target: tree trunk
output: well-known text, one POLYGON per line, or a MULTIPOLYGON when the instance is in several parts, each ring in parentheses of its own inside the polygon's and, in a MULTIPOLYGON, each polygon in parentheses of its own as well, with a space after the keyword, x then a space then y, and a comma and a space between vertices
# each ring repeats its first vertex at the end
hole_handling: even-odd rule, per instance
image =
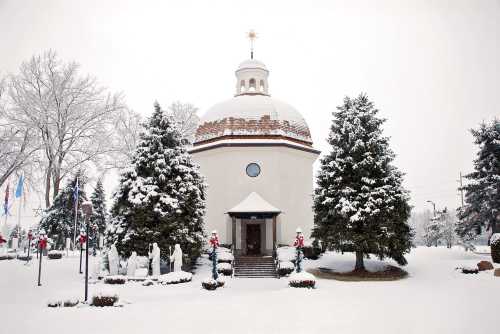
POLYGON ((363 252, 357 251, 356 252, 356 262, 354 270, 356 271, 361 270, 365 271, 364 263, 363 252))
POLYGON ((45 193, 45 202, 46 208, 49 208, 50 206, 50 201, 51 179, 51 168, 50 163, 46 171, 45 193))
POLYGON ((53 185, 53 200, 58 195, 60 188, 60 168, 55 168, 53 174, 53 179, 52 177, 53 185))

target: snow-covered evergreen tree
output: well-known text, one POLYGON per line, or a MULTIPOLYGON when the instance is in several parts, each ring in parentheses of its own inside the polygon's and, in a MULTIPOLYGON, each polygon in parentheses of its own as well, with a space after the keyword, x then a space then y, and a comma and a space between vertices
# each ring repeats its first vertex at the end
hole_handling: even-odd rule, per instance
POLYGON ((92 243, 97 243, 98 241, 99 234, 103 234, 105 232, 108 219, 106 208, 106 201, 104 189, 101 178, 97 182, 93 192, 90 197, 92 203, 93 209, 91 220, 93 226, 92 233, 96 235, 91 235, 92 243))
POLYGON ((392 164, 395 155, 390 148, 388 138, 383 136, 381 127, 385 120, 378 117, 378 111, 366 95, 362 94, 354 99, 346 97, 343 105, 338 107, 338 111, 333 113, 334 118, 328 141, 333 150, 321 159, 321 165, 314 197, 315 225, 312 236, 322 242, 324 248, 339 250, 351 249, 356 253, 356 261, 355 270, 364 270, 364 257, 373 253, 381 259, 388 257, 403 265, 407 263, 404 254, 409 251, 412 245, 412 232, 407 222, 410 215, 409 194, 402 186, 403 174, 392 164))
POLYGON ((464 177, 470 182, 462 188, 465 190, 465 206, 458 211, 459 222, 457 228, 457 234, 462 238, 470 237, 472 232, 478 235, 485 229, 490 230, 494 233, 500 233, 500 120, 496 119, 489 123, 482 123, 478 130, 471 130, 479 149, 477 157, 474 161, 474 171, 464 177))
POLYGON ((73 241, 73 237, 75 218, 75 188, 77 177, 79 186, 78 209, 77 236, 81 225, 84 223, 84 217, 81 208, 81 204, 86 198, 84 187, 86 183, 86 177, 82 171, 78 170, 72 179, 68 181, 64 187, 55 198, 52 205, 47 209, 38 227, 46 231, 48 238, 50 238, 54 241, 56 249, 62 249, 65 245, 65 238, 71 238, 73 241))
POLYGON ((119 190, 114 194, 114 203, 111 211, 112 221, 107 231, 107 243, 115 243, 121 255, 129 256, 133 250, 140 255, 147 255, 150 244, 156 242, 162 250, 161 258, 168 258, 168 247, 179 243, 184 253, 193 258, 199 256, 204 240, 203 218, 205 210, 205 185, 196 165, 192 161, 190 156, 181 142, 181 136, 175 127, 175 123, 156 103, 153 114, 145 125, 130 167, 121 174, 119 190))

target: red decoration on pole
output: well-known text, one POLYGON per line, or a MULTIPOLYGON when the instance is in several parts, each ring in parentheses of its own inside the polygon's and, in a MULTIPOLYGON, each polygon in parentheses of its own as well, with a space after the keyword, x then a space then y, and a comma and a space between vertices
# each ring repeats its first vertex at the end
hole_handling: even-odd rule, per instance
POLYGON ((294 242, 294 244, 293 246, 297 248, 303 248, 304 246, 304 239, 303 235, 298 233, 294 242))

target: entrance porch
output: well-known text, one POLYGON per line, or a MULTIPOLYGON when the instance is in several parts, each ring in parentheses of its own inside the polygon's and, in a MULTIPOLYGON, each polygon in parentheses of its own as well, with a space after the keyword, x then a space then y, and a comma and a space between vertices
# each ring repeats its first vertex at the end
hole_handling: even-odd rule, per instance
POLYGON ((252 191, 244 200, 227 212, 231 219, 232 243, 236 255, 258 256, 265 255, 271 255, 277 244, 276 218, 282 211, 267 202, 261 196, 252 191))

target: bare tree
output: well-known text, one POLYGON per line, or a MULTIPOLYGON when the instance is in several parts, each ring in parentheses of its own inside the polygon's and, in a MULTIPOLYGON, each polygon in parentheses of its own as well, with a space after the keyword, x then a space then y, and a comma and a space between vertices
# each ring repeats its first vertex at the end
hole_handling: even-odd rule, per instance
POLYGON ((11 121, 7 117, 7 102, 4 97, 6 84, 6 77, 0 80, 0 187, 4 184, 11 175, 19 173, 21 169, 28 169, 28 165, 35 161, 35 155, 39 148, 38 144, 32 130, 24 126, 11 121))
POLYGON ((79 65, 74 62, 65 63, 58 59, 56 53, 52 51, 47 51, 43 55, 35 56, 21 65, 19 74, 10 76, 9 93, 11 107, 7 109, 7 118, 34 131, 41 144, 45 163, 44 169, 45 177, 45 206, 50 206, 50 195, 52 187, 52 198, 58 194, 61 180, 71 171, 83 164, 91 162, 100 166, 102 157, 114 149, 108 145, 113 132, 113 114, 120 111, 124 108, 122 94, 111 94, 104 88, 99 86, 95 78, 91 76, 82 76, 79 72, 79 65))
POLYGON ((194 140, 195 134, 200 120, 197 114, 198 109, 193 105, 189 103, 182 103, 178 101, 171 104, 168 108, 168 113, 173 117, 177 124, 177 127, 181 134, 186 144, 192 144, 194 140))
POLYGON ((141 115, 128 108, 124 108, 116 113, 113 118, 114 130, 111 144, 113 148, 113 152, 110 156, 110 159, 107 165, 110 168, 124 168, 131 160, 139 139, 139 135, 141 130, 141 115))

